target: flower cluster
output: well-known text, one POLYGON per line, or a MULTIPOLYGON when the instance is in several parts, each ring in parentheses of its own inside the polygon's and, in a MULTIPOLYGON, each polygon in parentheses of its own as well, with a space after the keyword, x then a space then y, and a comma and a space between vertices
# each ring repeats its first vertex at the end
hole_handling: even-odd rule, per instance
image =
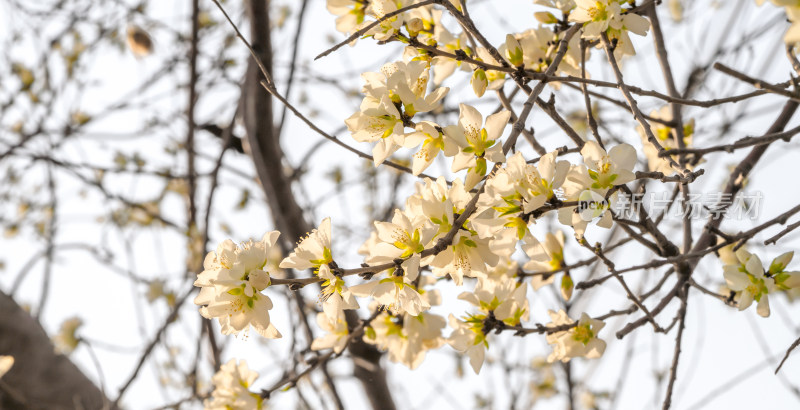
POLYGON ((770 316, 769 294, 800 287, 800 272, 786 272, 786 268, 793 256, 793 252, 787 252, 774 259, 766 271, 759 257, 743 249, 739 249, 735 254, 736 259, 723 267, 724 278, 729 289, 735 294, 739 310, 744 310, 751 306, 754 300, 757 304, 757 313, 763 317, 770 316))
POLYGON ((643 17, 622 8, 622 5, 633 1, 625 0, 575 0, 576 8, 569 14, 569 21, 583 23, 583 37, 589 39, 599 39, 604 32, 611 41, 615 43, 615 54, 622 55, 634 55, 635 51, 630 39, 628 31, 644 37, 649 27, 649 22, 643 17))
POLYGON ((567 362, 576 357, 597 358, 602 356, 606 347, 606 342, 596 336, 605 325, 601 320, 593 319, 583 313, 577 323, 569 317, 565 311, 561 310, 559 312, 549 311, 552 322, 548 327, 555 328, 569 326, 568 330, 560 330, 550 333, 546 337, 547 343, 553 345, 553 351, 548 358, 548 362, 560 361, 567 362))
POLYGON ((273 307, 271 299, 261 292, 271 284, 267 258, 279 235, 275 230, 264 235, 260 242, 249 241, 238 247, 231 240, 226 240, 218 246, 216 251, 208 254, 204 262, 204 271, 200 273, 194 285, 202 288, 194 303, 201 306, 200 311, 201 315, 209 319, 218 318, 223 334, 236 334, 249 329, 251 324, 259 334, 267 338, 280 338, 281 334, 270 321, 269 310, 273 307))
POLYGON ((635 180, 635 175, 632 171, 636 162, 636 151, 630 144, 621 144, 613 147, 607 152, 597 143, 593 141, 587 141, 581 150, 581 154, 584 160, 584 164, 571 167, 564 186, 564 196, 567 201, 580 201, 580 206, 563 207, 559 209, 558 218, 561 223, 573 226, 576 236, 582 237, 589 222, 597 219, 597 225, 604 228, 610 228, 612 224, 612 215, 608 210, 613 207, 616 200, 616 191, 610 192, 612 188, 635 180))
POLYGON ((263 400, 259 395, 250 391, 249 388, 258 377, 258 373, 249 369, 245 361, 237 363, 235 359, 231 359, 230 361, 220 367, 220 370, 213 376, 212 380, 214 387, 211 398, 204 400, 204 409, 211 410, 246 409, 261 409, 263 400))
MULTIPOLYGON (((365 331, 364 341, 388 352, 390 361, 403 364, 412 369, 418 367, 424 360, 427 351, 441 347, 445 342, 441 330, 446 326, 445 319, 441 316, 425 311, 415 315, 389 310, 385 310, 369 323, 365 331)), ((438 305, 441 300, 438 290, 431 290, 425 291, 422 287, 431 285, 436 281, 430 277, 421 277, 419 283, 421 298, 427 306, 438 305)))
MULTIPOLYGON (((535 292, 559 279, 562 300, 569 301, 575 287, 570 270, 576 270, 565 261, 565 233, 557 229, 547 233, 540 243, 532 228, 546 213, 557 214, 558 222, 571 227, 582 246, 590 223, 609 229, 617 216, 612 213, 620 191, 630 192, 624 185, 636 180, 637 149, 615 137, 576 142, 577 147, 547 151, 532 143, 544 155, 531 159, 511 144, 526 121, 521 114, 504 150, 504 133, 515 114, 501 108, 490 114, 460 102, 457 118, 442 111, 442 102, 451 90, 441 84, 459 70, 470 73, 471 89, 480 98, 489 90, 501 90, 508 78, 523 83, 548 70, 559 75, 581 75, 581 47, 607 36, 618 56, 635 54, 628 32, 646 36, 649 25, 629 0, 538 0, 534 3, 560 10, 561 18, 547 11, 535 14, 541 25, 519 33, 509 33, 500 47, 481 47, 464 33, 453 33, 440 23, 444 12, 432 4, 396 14, 399 9, 419 3, 413 0, 328 0, 328 9, 337 16, 337 29, 346 33, 360 32, 381 42, 399 41, 406 45, 402 60, 383 65, 377 72, 363 73, 363 97, 358 111, 344 121, 354 141, 371 144, 375 167, 389 160, 401 149, 411 150, 411 173, 418 177, 442 155, 456 179, 420 177, 413 193, 392 214, 391 221, 374 221, 372 233, 359 249, 365 263, 355 269, 342 269, 334 258, 330 218, 326 218, 279 263, 274 251, 279 232, 269 232, 258 242, 250 241, 238 246, 228 239, 207 257, 195 285, 203 288, 195 301, 205 318, 218 318, 224 334, 238 334, 252 326, 266 338, 281 337, 268 316, 273 303, 264 293, 277 269, 309 270, 311 276, 296 282, 285 278, 281 283, 321 285, 316 321, 322 333, 313 337, 312 351, 330 349, 339 356, 356 337, 388 353, 389 360, 415 369, 423 362, 427 352, 446 344, 467 357, 475 373, 481 371, 493 333, 511 330, 519 335, 542 332, 553 349, 546 362, 601 357, 607 344, 597 336, 605 324, 583 312, 576 321, 565 310, 548 311, 552 323, 527 329, 524 324, 532 315, 526 278, 535 292), (434 287, 445 281, 460 289, 459 299, 471 305, 465 310, 440 316, 433 307, 442 304, 440 291, 434 287), (353 324, 351 311, 369 307, 370 320, 353 324), (580 27, 583 35, 565 38, 580 27), (562 63, 550 70, 558 56, 562 63)), ((759 315, 769 316, 768 294, 800 288, 800 273, 785 271, 793 253, 778 256, 766 270, 758 257, 740 249, 724 268, 725 281, 741 311, 757 301, 759 315)), ((261 406, 260 398, 246 390, 257 375, 231 361, 214 378, 216 388, 211 403, 216 406, 261 406)), ((682 130, 673 129, 672 106, 651 113, 651 131, 666 149, 692 145, 694 120, 685 121, 682 130)), ((640 127, 642 150, 650 171, 674 172, 640 127)), ((544 397, 555 392, 552 377, 544 377, 535 389, 544 397)), ((545 81, 557 90, 558 82, 545 81)), ((450 1, 458 9, 460 1, 450 1)))
POLYGON ((477 286, 473 292, 464 292, 459 295, 459 299, 465 300, 479 309, 478 313, 472 313, 460 319, 451 314, 449 321, 454 330, 448 340, 451 346, 458 351, 467 354, 475 374, 479 372, 485 357, 485 350, 489 347, 488 336, 491 331, 506 326, 516 326, 529 317, 529 305, 526 296, 527 285, 520 283, 508 275, 500 273, 500 275, 479 279, 477 286))
MULTIPOLYGON (((355 140, 361 142, 378 142, 373 150, 373 156, 376 167, 399 148, 407 144, 405 128, 411 125, 411 119, 418 113, 431 111, 437 108, 441 99, 446 95, 449 89, 445 87, 441 87, 430 93, 426 93, 429 76, 429 67, 424 61, 413 61, 409 63, 397 62, 384 65, 379 73, 366 73, 362 75, 366 85, 361 89, 365 96, 358 111, 345 121, 355 140)), ((408 142, 408 144, 419 144, 418 137, 408 142)), ((419 131, 424 132, 421 126, 419 131)))

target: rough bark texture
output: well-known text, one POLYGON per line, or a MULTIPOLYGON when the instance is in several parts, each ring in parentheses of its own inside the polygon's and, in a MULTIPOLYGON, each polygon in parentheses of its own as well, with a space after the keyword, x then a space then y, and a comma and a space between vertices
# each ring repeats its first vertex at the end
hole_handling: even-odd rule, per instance
MULTIPOLYGON (((275 228, 282 232, 281 239, 292 248, 294 243, 312 229, 305 219, 303 210, 297 202, 292 190, 291 182, 283 170, 283 153, 273 120, 273 105, 271 95, 259 84, 263 77, 257 64, 252 59, 249 63, 243 93, 243 108, 245 127, 252 157, 271 209, 275 228)), ((393 410, 395 406, 387 383, 385 371, 380 364, 381 353, 373 347, 360 340, 356 340, 348 347, 354 362, 354 376, 360 381, 373 408, 384 410, 393 410)), ((270 71, 272 67, 272 52, 269 28, 269 2, 264 0, 249 0, 247 5, 250 24, 251 45, 266 69, 270 71)), ((355 311, 346 311, 349 326, 354 327, 359 320, 355 311)))
POLYGON ((19 408, 56 410, 63 409, 100 409, 109 403, 101 392, 67 357, 55 353, 53 345, 41 325, 9 296, 0 291, 0 355, 12 355, 15 359, 15 363, 11 370, 0 380, 0 409, 15 409, 19 408))

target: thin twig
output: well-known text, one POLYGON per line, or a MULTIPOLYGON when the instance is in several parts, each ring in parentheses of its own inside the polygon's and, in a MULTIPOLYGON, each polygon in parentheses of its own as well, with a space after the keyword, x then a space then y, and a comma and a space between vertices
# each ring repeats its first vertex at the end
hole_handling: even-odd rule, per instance
POLYGON ((683 288, 681 298, 681 305, 678 314, 679 321, 678 330, 675 341, 675 349, 672 364, 670 368, 670 377, 668 383, 664 402, 661 410, 667 410, 670 408, 672 400, 672 394, 677 376, 678 364, 681 351, 681 347, 683 332, 685 328, 685 321, 687 310, 687 304, 689 288, 687 283, 683 288))
POLYGON ((790 347, 787 350, 783 358, 776 369, 774 373, 777 374, 779 370, 780 370, 784 363, 788 358, 791 352, 800 345, 800 338, 798 338, 798 339, 794 341, 790 347))

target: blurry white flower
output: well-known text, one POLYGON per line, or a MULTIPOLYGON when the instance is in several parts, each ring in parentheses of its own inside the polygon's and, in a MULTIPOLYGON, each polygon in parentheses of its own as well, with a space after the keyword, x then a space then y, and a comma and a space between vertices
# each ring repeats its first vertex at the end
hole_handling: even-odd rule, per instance
POLYGON ((220 370, 211 378, 214 385, 214 390, 211 398, 204 401, 205 410, 241 410, 262 409, 262 398, 257 394, 250 391, 249 388, 258 376, 257 372, 248 369, 247 363, 243 360, 237 365, 236 360, 232 359, 220 367, 220 370))

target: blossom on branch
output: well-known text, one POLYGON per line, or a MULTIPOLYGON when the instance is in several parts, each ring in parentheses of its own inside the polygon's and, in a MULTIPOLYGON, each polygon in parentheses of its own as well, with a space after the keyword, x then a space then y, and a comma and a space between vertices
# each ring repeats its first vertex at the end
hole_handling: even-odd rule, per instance
POLYGON ((414 126, 410 121, 417 113, 432 111, 440 105, 440 101, 450 89, 446 87, 440 87, 427 94, 427 87, 429 79, 429 64, 424 61, 412 61, 408 63, 400 62, 385 64, 378 73, 370 72, 361 75, 365 82, 362 91, 365 95, 358 112, 349 117, 345 122, 355 140, 361 142, 378 142, 373 149, 374 164, 379 165, 400 147, 406 145, 405 126, 414 126))
POLYGON ((768 294, 776 291, 775 282, 773 278, 765 276, 763 266, 759 257, 740 248, 736 253, 739 264, 727 265, 723 266, 724 277, 728 286, 732 291, 741 292, 739 300, 739 309, 740 311, 748 308, 755 300, 757 303, 757 313, 763 317, 768 317, 770 313, 768 294))
POLYGON ((405 135, 404 148, 413 148, 420 145, 420 149, 413 155, 412 170, 412 174, 416 176, 421 173, 431 165, 440 152, 447 157, 452 157, 458 153, 459 149, 455 142, 444 134, 443 129, 436 124, 428 121, 421 121, 415 126, 416 131, 405 135))
POLYGON ((575 0, 576 8, 569 14, 569 21, 583 24, 583 37, 589 39, 599 39, 604 32, 615 44, 615 53, 618 58, 623 55, 634 55, 635 51, 628 34, 629 31, 641 36, 646 35, 649 25, 648 19, 628 11, 631 9, 622 9, 621 5, 627 3, 629 0, 575 0))
POLYGON ((400 363, 412 369, 416 368, 424 361, 427 351, 438 348, 444 344, 444 340, 441 335, 441 330, 447 324, 443 317, 428 312, 424 312, 416 316, 399 313, 383 312, 373 319, 365 330, 363 340, 367 343, 375 345, 380 349, 388 352, 389 358, 392 362, 400 363))
POLYGON ((333 261, 331 250, 331 223, 330 218, 325 218, 320 225, 299 242, 294 251, 279 264, 280 268, 302 270, 313 268, 317 272, 321 265, 329 263, 333 261))
POLYGON ((489 333, 494 330, 502 329, 506 326, 517 326, 521 321, 529 319, 529 304, 526 296, 527 286, 523 283, 518 282, 510 276, 501 275, 492 277, 480 278, 474 292, 462 292, 457 298, 467 301, 478 308, 479 312, 469 314, 460 319, 450 314, 450 325, 454 329, 447 341, 455 350, 468 355, 472 367, 476 374, 480 371, 485 355, 485 351, 489 348, 488 337, 489 333))
POLYGON ((249 388, 258 377, 258 373, 249 369, 246 362, 243 359, 239 364, 235 359, 231 359, 230 361, 220 367, 220 370, 213 376, 212 380, 214 388, 210 398, 205 400, 203 404, 206 410, 255 409, 261 409, 263 404, 263 399, 257 394, 250 391, 249 388))
POLYGON ((487 161, 498 163, 505 162, 505 157, 499 140, 508 121, 511 113, 507 111, 503 111, 487 116, 485 125, 481 114, 474 108, 465 104, 459 104, 460 112, 458 125, 452 125, 444 128, 444 133, 455 141, 460 148, 460 152, 455 156, 452 166, 452 171, 457 172, 463 169, 468 169, 468 173, 464 184, 467 189, 474 187, 486 174, 488 170, 487 161))
MULTIPOLYGON (((586 313, 582 313, 577 325, 568 329, 547 334, 546 339, 547 343, 553 345, 553 351, 547 359, 551 363, 557 360, 566 362, 575 357, 584 357, 591 359, 601 357, 605 350, 606 342, 596 337, 598 333, 605 325, 602 321, 590 318, 586 313)), ((553 322, 546 326, 552 328, 567 325, 571 325, 575 323, 563 309, 558 312, 550 310, 549 314, 553 322)))
POLYGON ((563 231, 559 230, 555 234, 547 232, 544 242, 532 244, 524 243, 523 249, 530 259, 530 260, 523 265, 523 269, 530 271, 537 275, 533 276, 531 280, 531 285, 534 290, 538 290, 542 287, 553 282, 555 278, 555 274, 547 274, 549 272, 561 269, 564 265, 564 244, 565 236, 563 231))
POLYGON ((344 279, 332 272, 328 265, 321 265, 318 272, 318 277, 324 280, 321 284, 322 290, 320 296, 323 308, 323 312, 331 320, 338 318, 342 313, 343 310, 359 309, 359 304, 351 291, 345 284, 344 279))
POLYGON ((349 330, 343 313, 339 312, 338 316, 331 317, 324 313, 318 313, 316 319, 318 324, 322 330, 326 332, 324 336, 314 339, 311 345, 311 350, 316 351, 331 348, 338 354, 342 352, 347 345, 349 338, 349 330))
POLYGON ((273 308, 272 300, 261 292, 271 284, 267 258, 279 235, 277 231, 266 233, 260 242, 249 241, 238 247, 229 239, 218 245, 216 252, 211 252, 205 257, 204 269, 193 284, 201 288, 199 295, 195 298, 194 303, 201 306, 200 311, 202 316, 209 319, 218 318, 223 334, 237 334, 248 329, 252 325, 261 336, 268 338, 280 338, 281 334, 270 321, 268 310, 273 308))
POLYGON ((789 292, 800 287, 800 272, 786 271, 787 265, 791 262, 794 252, 787 252, 775 258, 770 264, 767 271, 765 271, 760 259, 757 255, 752 254, 742 248, 735 252, 736 259, 723 266, 723 273, 727 286, 732 292, 736 292, 736 299, 740 310, 747 309, 753 302, 757 302, 757 313, 764 317, 770 316, 770 311, 768 295, 780 291, 785 291, 789 292))

